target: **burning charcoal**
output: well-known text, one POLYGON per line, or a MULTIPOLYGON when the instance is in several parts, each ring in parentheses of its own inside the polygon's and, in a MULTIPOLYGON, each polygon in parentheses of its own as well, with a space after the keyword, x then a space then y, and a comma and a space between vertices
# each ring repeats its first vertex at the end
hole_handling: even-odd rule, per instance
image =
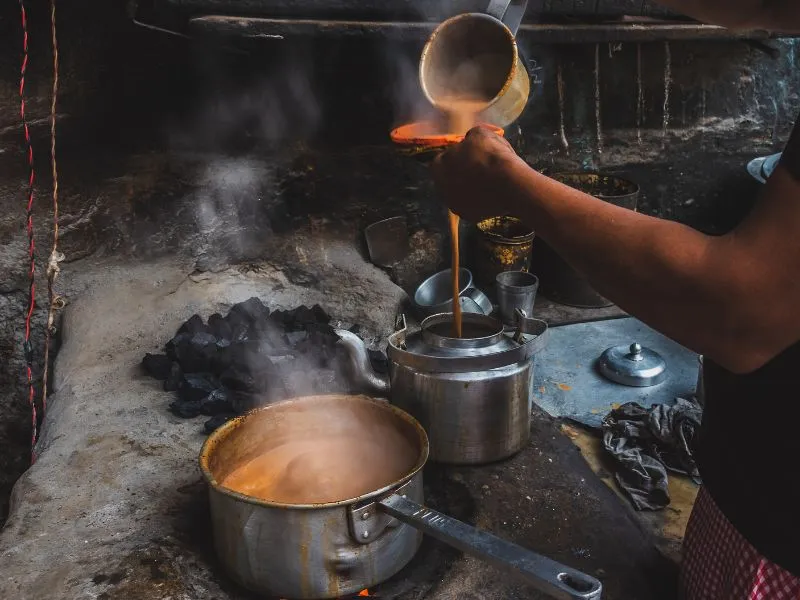
POLYGON ((208 332, 209 328, 204 324, 203 320, 199 315, 195 314, 178 329, 178 334, 186 333, 193 334, 203 332, 208 332))
POLYGON ((387 355, 380 351, 372 350, 368 350, 368 353, 371 365, 374 371, 379 374, 388 374, 389 370, 389 363, 387 355))
POLYGON ((214 390, 200 402, 202 414, 209 416, 212 416, 224 413, 229 413, 232 409, 227 393, 223 388, 214 390))
POLYGON ((147 353, 142 361, 142 365, 146 373, 150 376, 158 380, 164 381, 169 377, 172 361, 166 355, 160 354, 153 354, 147 353))
POLYGON ((171 403, 169 407, 170 411, 177 416, 184 418, 193 418, 199 416, 201 413, 201 401, 184 401, 179 399, 171 403))
POLYGON ((269 309, 256 297, 252 297, 244 302, 236 304, 231 308, 228 318, 229 322, 232 320, 236 321, 239 317, 251 324, 260 321, 264 321, 269 317, 270 313, 269 309))
POLYGON ((185 402, 200 402, 215 390, 221 387, 219 380, 214 375, 207 373, 185 373, 182 378, 178 388, 179 398, 185 402))
POLYGON ((315 304, 311 309, 316 319, 317 323, 328 325, 332 319, 322 308, 319 304, 315 304))
POLYGON ((210 316, 208 320, 208 325, 212 334, 216 337, 218 346, 220 340, 226 340, 229 342, 233 340, 233 328, 218 312, 210 316))
POLYGON ((183 377, 183 373, 181 367, 177 362, 172 362, 169 374, 167 378, 164 382, 164 391, 177 391, 180 385, 180 383, 183 377))
POLYGON ((222 413, 224 414, 219 414, 206 421, 204 425, 204 429, 207 434, 211 434, 217 429, 232 419, 236 417, 236 415, 232 413, 222 413))

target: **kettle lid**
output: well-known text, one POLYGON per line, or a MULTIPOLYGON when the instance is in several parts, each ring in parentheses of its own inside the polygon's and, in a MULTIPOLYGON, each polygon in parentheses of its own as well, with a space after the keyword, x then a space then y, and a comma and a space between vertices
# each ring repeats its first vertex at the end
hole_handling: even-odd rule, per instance
POLYGON ((598 362, 598 368, 601 374, 613 382, 632 387, 650 387, 662 383, 667 378, 667 365, 663 358, 656 352, 637 343, 629 345, 621 345, 610 348, 603 352, 598 362))

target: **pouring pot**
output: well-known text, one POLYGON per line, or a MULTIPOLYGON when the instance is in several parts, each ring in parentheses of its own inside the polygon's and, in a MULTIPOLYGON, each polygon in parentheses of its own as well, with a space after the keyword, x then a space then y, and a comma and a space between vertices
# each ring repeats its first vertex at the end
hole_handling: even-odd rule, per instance
MULTIPOLYGON (((403 411, 384 402, 361 396, 327 396, 294 399, 259 409, 224 425, 207 439, 200 454, 200 466, 209 486, 212 523, 216 550, 226 570, 238 583, 257 593, 300 600, 337 598, 374 586, 400 571, 417 552, 423 532, 518 576, 540 591, 560 599, 600 599, 602 586, 596 579, 423 506, 422 469, 428 457, 428 440, 420 424, 403 411), (367 439, 365 432, 388 432, 380 449, 388 456, 402 456, 407 463, 403 475, 395 480, 388 474, 386 484, 350 499, 318 504, 280 504, 237 493, 220 484, 234 468, 292 439, 316 439, 334 429, 356 441, 367 439)), ((331 469, 340 471, 342 478, 360 465, 337 464, 338 456, 327 456, 331 469)))
POLYGON ((422 424, 430 439, 430 460, 448 464, 483 464, 500 460, 516 454, 528 444, 530 435, 534 357, 546 344, 547 323, 518 314, 517 330, 505 332, 501 322, 491 317, 472 313, 462 314, 463 338, 451 337, 453 313, 443 313, 423 320, 420 332, 409 333, 403 320, 400 330, 388 338, 389 377, 378 375, 372 370, 365 346, 359 337, 345 330, 336 331, 349 355, 353 379, 360 390, 373 395, 388 396, 394 405, 408 412, 422 424))
POLYGON ((479 120, 504 128, 513 123, 525 109, 530 93, 530 78, 520 55, 515 36, 527 6, 527 0, 491 0, 485 13, 464 13, 445 20, 434 30, 423 49, 419 66, 419 76, 422 89, 426 97, 436 108, 443 109, 448 100, 463 98, 485 101, 485 108, 478 115, 479 120))

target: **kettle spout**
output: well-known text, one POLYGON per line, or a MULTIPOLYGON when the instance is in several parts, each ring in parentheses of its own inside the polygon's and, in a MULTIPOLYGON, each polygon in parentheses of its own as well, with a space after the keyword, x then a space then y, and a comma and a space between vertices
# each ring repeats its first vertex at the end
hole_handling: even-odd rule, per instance
POLYGON ((356 387, 361 391, 383 397, 388 397, 390 386, 389 379, 374 372, 371 365, 365 344, 359 337, 350 331, 342 330, 335 330, 340 339, 338 343, 344 347, 349 357, 350 374, 356 387))

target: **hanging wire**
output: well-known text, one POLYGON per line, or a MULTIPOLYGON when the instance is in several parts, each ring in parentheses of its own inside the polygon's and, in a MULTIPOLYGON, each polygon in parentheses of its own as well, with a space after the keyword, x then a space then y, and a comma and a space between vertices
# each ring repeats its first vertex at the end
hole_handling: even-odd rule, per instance
POLYGON ((55 311, 62 306, 62 299, 55 293, 54 285, 60 271, 59 263, 63 260, 63 256, 58 250, 59 234, 58 173, 56 155, 56 123, 59 82, 59 56, 56 25, 56 0, 50 0, 51 29, 53 56, 53 80, 50 115, 51 151, 51 163, 53 184, 52 191, 53 215, 53 243, 46 270, 48 289, 48 312, 45 333, 44 363, 43 368, 42 399, 43 412, 46 412, 48 381, 50 345, 54 327, 55 311))
POLYGON ((35 458, 34 450, 38 435, 38 422, 35 390, 33 378, 33 352, 30 339, 31 335, 31 322, 34 314, 36 293, 35 284, 35 245, 33 216, 35 172, 33 150, 28 119, 26 112, 26 78, 29 59, 29 42, 27 13, 24 0, 19 0, 23 37, 23 47, 19 89, 20 103, 20 113, 26 146, 26 151, 29 174, 27 192, 26 215, 26 227, 28 239, 28 254, 29 266, 28 271, 29 283, 28 300, 24 321, 24 345, 25 367, 28 389, 27 393, 28 401, 31 411, 31 457, 33 462, 35 458))

